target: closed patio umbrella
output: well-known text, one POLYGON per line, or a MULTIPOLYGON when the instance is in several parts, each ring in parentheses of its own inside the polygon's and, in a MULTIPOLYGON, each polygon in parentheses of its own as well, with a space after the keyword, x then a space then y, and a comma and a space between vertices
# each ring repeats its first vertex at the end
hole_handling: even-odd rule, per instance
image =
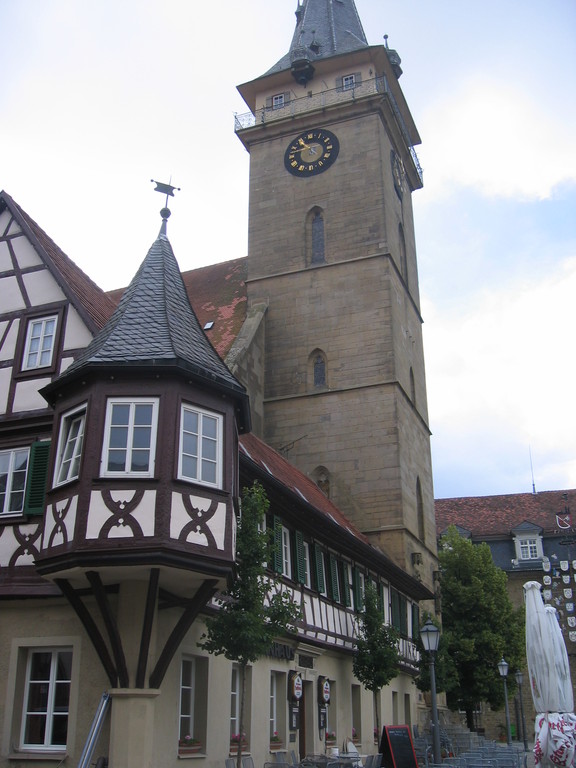
POLYGON ((526 613, 526 652, 531 691, 536 710, 534 755, 535 765, 544 768, 551 766, 570 767, 575 765, 576 741, 573 694, 566 648, 555 610, 552 606, 544 605, 541 594, 541 584, 531 581, 524 584, 526 613))

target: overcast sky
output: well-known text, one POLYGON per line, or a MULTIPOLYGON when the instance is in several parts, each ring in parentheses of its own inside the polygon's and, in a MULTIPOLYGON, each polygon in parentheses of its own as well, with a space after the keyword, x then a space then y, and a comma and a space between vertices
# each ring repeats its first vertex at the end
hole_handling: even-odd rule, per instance
MULTIPOLYGON (((531 492, 533 471, 536 491, 576 488, 575 342, 576 244, 576 7, 574 0, 355 0, 369 43, 380 44, 385 33, 401 57, 404 73, 400 81, 424 143, 417 150, 424 172, 425 188, 414 195, 436 497, 531 492)), ((182 270, 247 255, 248 155, 234 134, 234 114, 248 111, 234 87, 263 73, 288 50, 294 27, 296 0, 224 0, 208 3, 191 0, 0 0, 0 183, 80 267, 106 290, 128 284, 158 232, 163 199, 152 191, 151 177, 183 188, 171 204, 170 239, 182 270)))

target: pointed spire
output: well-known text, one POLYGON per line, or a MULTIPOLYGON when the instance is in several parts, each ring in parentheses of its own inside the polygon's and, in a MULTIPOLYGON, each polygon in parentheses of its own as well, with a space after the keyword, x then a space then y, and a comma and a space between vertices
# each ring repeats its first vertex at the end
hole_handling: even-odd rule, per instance
POLYGON ((241 430, 249 425, 248 399, 244 388, 232 374, 207 339, 191 306, 174 253, 165 232, 167 216, 164 209, 161 231, 122 298, 111 318, 74 363, 45 390, 49 393, 69 381, 94 370, 126 368, 135 371, 140 367, 152 370, 163 368, 180 370, 201 384, 212 387, 240 401, 241 430))
POLYGON ((355 5, 353 0, 298 0, 296 15, 296 26, 289 52, 272 67, 266 74, 291 69, 296 81, 304 85, 314 76, 314 62, 326 58, 368 47, 368 43, 355 5))

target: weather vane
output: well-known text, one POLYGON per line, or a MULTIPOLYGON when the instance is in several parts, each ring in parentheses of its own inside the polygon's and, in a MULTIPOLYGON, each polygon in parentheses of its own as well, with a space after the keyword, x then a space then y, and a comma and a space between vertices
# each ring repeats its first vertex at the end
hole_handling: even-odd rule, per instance
POLYGON ((180 191, 180 189, 170 184, 164 183, 151 179, 152 183, 156 184, 155 190, 154 190, 166 195, 165 207, 160 211, 163 221, 161 232, 166 233, 166 223, 171 214, 171 212, 168 207, 168 196, 174 196, 174 191, 180 191))

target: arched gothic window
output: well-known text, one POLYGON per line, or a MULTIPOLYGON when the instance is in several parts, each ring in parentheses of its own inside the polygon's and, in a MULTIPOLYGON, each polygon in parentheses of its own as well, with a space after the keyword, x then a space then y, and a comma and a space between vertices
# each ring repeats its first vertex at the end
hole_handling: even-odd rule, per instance
POLYGON ((399 242, 400 258, 400 270, 403 278, 408 286, 408 271, 406 249, 406 245, 404 233, 403 229, 402 224, 399 224, 398 231, 399 242))
POLYGON ((306 226, 307 258, 308 264, 318 264, 325 263, 325 231, 323 211, 318 207, 313 207, 307 215, 306 226))
POLYGON ((425 542, 425 531, 424 508, 422 492, 420 480, 418 476, 416 484, 417 513, 418 525, 418 536, 421 542, 425 542))

